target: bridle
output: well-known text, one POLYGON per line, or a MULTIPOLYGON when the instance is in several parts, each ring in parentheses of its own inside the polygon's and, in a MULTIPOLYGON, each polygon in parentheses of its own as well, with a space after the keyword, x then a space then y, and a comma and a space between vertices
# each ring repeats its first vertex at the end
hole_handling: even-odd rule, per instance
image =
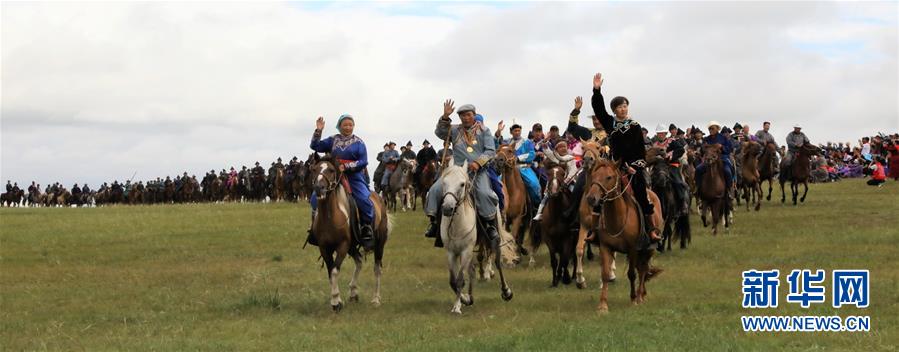
MULTIPOLYGON (((625 194, 633 179, 634 175, 629 175, 627 183, 621 188, 621 178, 617 171, 614 176, 615 183, 612 187, 607 189, 602 183, 596 181, 592 181, 591 186, 597 186, 604 192, 598 200, 603 204, 611 202, 620 198, 625 194)), ((625 221, 617 233, 608 235, 612 238, 619 237, 623 232, 627 225, 627 220, 629 216, 630 208, 625 207, 627 212, 624 217, 625 221)), ((605 223, 605 215, 600 219, 605 223)), ((607 224, 605 227, 608 228, 607 224)))

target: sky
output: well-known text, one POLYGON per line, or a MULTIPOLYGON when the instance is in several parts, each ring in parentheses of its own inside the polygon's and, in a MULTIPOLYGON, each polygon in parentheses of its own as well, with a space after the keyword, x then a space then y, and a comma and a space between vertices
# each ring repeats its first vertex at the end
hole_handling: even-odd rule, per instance
MULTIPOLYGON (((356 133, 367 143, 370 161, 388 139, 402 145, 411 140, 417 150, 424 139, 439 143, 433 132, 445 99, 474 104, 492 129, 498 121, 565 126, 576 95, 589 100, 593 74, 603 72, 605 95, 629 97, 631 117, 652 131, 658 125, 703 126, 715 119, 731 127, 736 121, 757 131, 763 121, 773 121, 772 132, 781 142, 796 122, 814 143, 857 141, 862 135, 899 132, 899 2, 518 2, 262 3, 158 2, 72 3, 2 2, 0 14, 0 178, 26 185, 30 182, 97 185, 105 181, 144 180, 187 172, 201 177, 208 171, 306 156, 317 116, 323 116, 330 135, 340 113, 356 116, 356 133)), ((583 124, 593 109, 584 107, 583 124)))

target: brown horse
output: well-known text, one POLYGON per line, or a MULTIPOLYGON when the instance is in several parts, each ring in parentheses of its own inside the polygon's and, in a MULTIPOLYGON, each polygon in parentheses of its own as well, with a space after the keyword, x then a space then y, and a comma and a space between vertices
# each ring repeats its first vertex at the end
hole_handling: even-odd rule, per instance
MULTIPOLYGON (((355 270, 349 285, 350 289, 349 301, 358 301, 358 276, 362 267, 362 255, 358 241, 352 234, 352 223, 350 195, 345 187, 341 186, 343 175, 329 155, 326 155, 315 163, 316 177, 315 188, 318 209, 313 222, 312 230, 318 241, 318 246, 328 272, 331 291, 330 303, 333 310, 338 313, 343 306, 338 285, 338 276, 345 257, 349 254, 355 262, 355 270)), ((372 302, 375 306, 380 305, 380 288, 382 261, 385 245, 391 229, 391 225, 386 210, 377 194, 371 193, 370 198, 374 206, 373 230, 375 239, 374 260, 375 287, 372 302)))
MULTIPOLYGON (((530 214, 533 206, 530 201, 526 191, 525 185, 517 165, 517 160, 514 149, 509 145, 502 145, 496 152, 495 162, 497 169, 501 174, 501 179, 505 204, 505 217, 504 221, 507 231, 511 232, 519 248, 520 254, 525 255, 530 254, 524 248, 523 243, 525 235, 528 233, 531 223, 532 217, 530 214)), ((530 255, 529 265, 535 263, 532 252, 530 255)))
MULTIPOLYGON (((438 163, 436 160, 432 160, 423 165, 417 181, 416 195, 421 198, 421 204, 426 204, 427 192, 435 182, 436 178, 436 173, 438 169, 438 163)), ((413 211, 417 210, 416 207, 417 202, 413 202, 413 211)))
POLYGON ((577 272, 577 262, 574 257, 577 238, 577 230, 572 228, 571 224, 563 215, 566 209, 572 206, 572 196, 565 183, 566 171, 558 164, 545 164, 547 179, 547 202, 543 209, 542 217, 548 221, 541 221, 537 232, 531 237, 532 247, 535 251, 539 246, 541 238, 548 248, 552 270, 552 286, 556 287, 560 281, 566 285, 570 284, 572 274, 568 271, 569 264, 574 264, 573 272, 577 272))
MULTIPOLYGON (((642 219, 638 204, 629 190, 630 178, 622 178, 619 172, 620 164, 602 158, 597 163, 590 175, 588 188, 585 199, 591 207, 601 207, 601 214, 598 223, 598 234, 592 239, 599 244, 602 264, 602 286, 598 311, 608 312, 607 296, 608 286, 612 278, 613 252, 626 253, 628 261, 628 278, 630 282, 630 296, 633 304, 643 303, 647 293, 645 285, 647 281, 657 275, 662 269, 651 267, 650 262, 654 252, 653 248, 642 248, 642 219)), ((659 199, 650 189, 646 191, 654 206, 653 222, 657 224, 662 223, 662 212, 659 199)), ((638 174, 630 177, 644 177, 638 174)))
POLYGON ((22 201, 24 197, 24 191, 20 189, 14 189, 13 191, 4 193, 0 196, 0 205, 11 207, 15 206, 16 207, 20 206, 22 201))
POLYGON ((705 173, 700 185, 699 194, 702 206, 700 211, 701 215, 701 219, 704 227, 708 227, 707 218, 708 211, 711 210, 712 218, 712 234, 717 235, 719 224, 724 217, 725 228, 729 228, 729 222, 725 214, 727 209, 726 198, 726 188, 724 168, 724 164, 721 159, 722 147, 720 144, 703 145, 703 162, 706 168, 705 173))
MULTIPOLYGON (((695 167, 697 158, 693 149, 688 147, 686 152, 687 160, 687 164, 682 166, 683 177, 689 188, 690 195, 695 195, 697 186, 695 180, 695 167)), ((696 197, 691 197, 689 204, 691 214, 695 214, 698 212, 700 200, 696 197), (695 209, 694 206, 694 200, 695 202, 695 209)))
POLYGON ((770 201, 773 187, 777 173, 776 155, 777 151, 776 145, 772 142, 768 142, 764 147, 764 150, 759 157, 759 188, 767 180, 769 188, 766 200, 770 201))
MULTIPOLYGON (((782 172, 779 181, 782 192, 782 203, 785 202, 784 184, 789 180, 792 193, 793 206, 797 205, 797 199, 799 191, 799 184, 804 185, 804 192, 798 202, 804 202, 808 191, 808 184, 811 171, 810 164, 810 159, 812 155, 820 155, 820 149, 809 143, 805 143, 793 157, 793 161, 788 174, 782 172)), ((781 170, 785 169, 783 160, 781 163, 781 170)))
POLYGON ((742 195, 746 203, 746 209, 750 210, 750 202, 755 202, 754 210, 759 211, 763 194, 761 189, 760 174, 758 170, 758 158, 762 150, 761 145, 753 141, 743 142, 742 148, 741 163, 740 171, 742 181, 741 185, 742 195))

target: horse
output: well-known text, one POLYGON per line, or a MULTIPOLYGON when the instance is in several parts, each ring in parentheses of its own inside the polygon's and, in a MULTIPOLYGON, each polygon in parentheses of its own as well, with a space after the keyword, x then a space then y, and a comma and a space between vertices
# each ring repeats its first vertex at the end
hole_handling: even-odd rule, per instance
POLYGON ((774 182, 777 172, 776 156, 777 150, 776 146, 773 142, 769 142, 764 146, 764 150, 759 157, 758 168, 759 166, 759 187, 761 190, 761 185, 767 180, 769 188, 766 200, 770 201, 774 182))
POLYGON ((276 167, 274 173, 272 177, 272 197, 271 201, 276 202, 283 200, 285 198, 284 181, 284 169, 280 167, 276 167))
POLYGON ((0 205, 10 207, 16 206, 16 207, 20 206, 22 201, 24 197, 24 191, 20 189, 13 189, 12 191, 4 193, 0 197, 0 205))
POLYGON ((680 240, 680 249, 686 249, 687 245, 691 240, 691 234, 689 224, 689 214, 688 209, 683 209, 682 202, 677 202, 675 192, 672 173, 676 172, 665 158, 666 153, 664 149, 658 148, 652 148, 645 154, 650 178, 650 186, 652 190, 659 198, 661 202, 660 206, 663 212, 662 240, 658 247, 660 251, 671 250, 671 246, 674 236, 680 240))
POLYGON ((697 213, 700 206, 700 201, 698 197, 693 197, 691 196, 697 194, 697 187, 695 177, 695 168, 697 164, 697 159, 694 150, 691 148, 687 148, 686 154, 687 158, 687 163, 682 166, 682 171, 683 177, 689 188, 690 200, 688 204, 690 213, 695 214, 697 213), (694 209, 694 201, 696 206, 694 209))
MULTIPOLYGON (((431 160, 423 165, 416 184, 417 184, 416 193, 421 199, 421 204, 426 204, 427 193, 436 180, 436 173, 438 169, 438 162, 435 160, 431 160)), ((415 211, 417 202, 413 202, 413 211, 415 211)))
MULTIPOLYGON (((471 306, 474 302, 472 293, 473 287, 474 268, 472 261, 475 247, 478 242, 478 228, 476 211, 472 194, 473 188, 471 181, 466 171, 463 167, 448 164, 443 170, 439 179, 444 193, 441 197, 441 222, 440 235, 447 253, 450 285, 456 295, 456 299, 450 313, 461 314, 461 305, 471 306), (468 271, 468 294, 463 293, 466 283, 464 271, 468 271)), ((501 264, 500 255, 494 255, 494 263, 499 273, 501 285, 501 298, 507 302, 513 298, 513 292, 506 282, 501 264)), ((500 241, 494 241, 489 245, 493 253, 501 253, 500 241)))
POLYGON ((730 223, 725 213, 727 209, 725 174, 723 169, 725 166, 721 158, 722 146, 719 144, 703 145, 703 162, 706 166, 706 170, 699 189, 699 197, 702 201, 701 214, 701 219, 704 227, 708 227, 707 218, 707 214, 710 209, 712 216, 712 235, 717 235, 718 231, 718 226, 724 216, 725 229, 729 228, 730 223))
POLYGON ((497 151, 494 161, 501 176, 502 187, 505 200, 505 217, 504 221, 507 231, 511 232, 516 241, 521 255, 529 255, 529 265, 533 265, 535 261, 532 253, 528 252, 523 246, 525 234, 529 232, 533 215, 531 215, 533 207, 527 194, 525 185, 518 167, 515 152, 510 145, 501 145, 497 151))
MULTIPOLYGON (((338 278, 342 264, 348 253, 355 263, 355 270, 349 285, 350 290, 349 301, 359 302, 358 276, 362 268, 362 255, 358 241, 352 234, 355 221, 351 215, 351 197, 342 181, 343 176, 334 160, 328 154, 314 163, 317 172, 314 187, 317 198, 318 209, 314 218, 312 230, 318 240, 320 254, 327 268, 331 291, 330 296, 330 305, 335 313, 340 311, 343 307, 338 284, 338 278)), ((371 193, 370 198, 375 208, 372 228, 375 239, 374 256, 374 266, 375 284, 374 293, 371 303, 380 306, 381 297, 380 292, 382 263, 385 245, 391 231, 392 225, 385 208, 377 194, 371 193)))
POLYGON ((412 159, 402 159, 398 163, 396 168, 390 177, 387 189, 382 189, 385 195, 389 209, 396 212, 397 200, 398 195, 404 212, 412 208, 412 205, 415 201, 413 185, 413 176, 415 168, 415 161, 412 159))
MULTIPOLYGON (((627 253, 628 262, 628 278, 630 282, 630 296, 633 304, 641 304, 647 295, 646 282, 659 274, 663 270, 651 266, 650 262, 655 250, 649 248, 641 248, 642 222, 638 204, 629 190, 629 178, 626 185, 619 172, 620 164, 606 159, 599 159, 589 176, 589 184, 584 198, 590 207, 601 207, 601 214, 598 220, 598 234, 591 239, 599 244, 602 264, 602 286, 598 309, 600 313, 608 312, 607 296, 608 286, 612 279, 613 252, 627 253)), ((653 215, 655 223, 661 223, 662 211, 658 197, 650 190, 646 191, 654 206, 655 210, 653 215)), ((638 174, 630 177, 644 177, 638 174)))
POLYGON ((754 210, 759 211, 763 194, 761 189, 760 174, 758 170, 758 158, 761 153, 761 145, 753 141, 743 142, 742 149, 740 174, 742 181, 741 185, 742 195, 746 203, 746 209, 750 210, 750 202, 755 202, 754 210))
MULTIPOLYGON (((810 173, 810 159, 812 155, 820 155, 820 149, 812 144, 806 142, 794 156, 790 169, 788 174, 782 172, 779 178, 779 181, 782 192, 782 203, 785 203, 785 197, 784 184, 789 180, 792 193, 793 206, 796 206, 800 182, 804 187, 804 192, 798 202, 804 202, 808 191, 808 185, 810 173)), ((781 163, 781 171, 786 168, 783 161, 781 163)))
POLYGON ((548 248, 552 272, 552 287, 557 287, 560 281, 567 286, 572 282, 572 274, 577 271, 577 262, 575 258, 575 252, 577 237, 577 230, 572 228, 571 222, 564 218, 565 210, 570 208, 573 202, 571 193, 565 183, 566 171, 559 164, 545 164, 544 168, 548 177, 546 195, 548 197, 541 216, 547 221, 541 221, 535 236, 531 237, 532 242, 531 247, 535 250, 539 247, 541 238, 548 248), (569 264, 573 264, 573 269, 571 274, 568 270, 569 264))

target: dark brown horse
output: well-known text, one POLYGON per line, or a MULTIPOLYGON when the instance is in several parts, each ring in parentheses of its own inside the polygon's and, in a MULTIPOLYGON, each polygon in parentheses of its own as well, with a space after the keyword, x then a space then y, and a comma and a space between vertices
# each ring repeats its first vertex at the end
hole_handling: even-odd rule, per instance
POLYGON ((724 164, 721 158, 722 146, 719 144, 703 145, 703 161, 706 169, 699 188, 699 197, 702 201, 701 218, 704 227, 708 227, 707 214, 711 210, 712 220, 712 234, 717 235, 719 224, 724 217, 725 228, 729 228, 729 222, 725 214, 727 209, 726 198, 726 188, 724 168, 724 164))
MULTIPOLYGON (((598 232, 589 240, 599 244, 602 261, 602 286, 598 310, 603 313, 608 311, 607 296, 608 286, 612 279, 613 252, 626 253, 628 260, 628 278, 630 282, 630 296, 633 304, 641 304, 647 295, 646 282, 658 274, 662 269, 651 267, 650 262, 654 252, 653 247, 643 248, 641 236, 643 231, 638 204, 629 190, 630 177, 644 177, 638 174, 623 178, 619 172, 620 164, 604 159, 597 161, 590 175, 584 198, 591 207, 601 207, 601 214, 598 223, 598 232)), ((659 225, 662 221, 662 211, 658 197, 650 189, 646 193, 654 205, 653 222, 659 225)))
POLYGON ((11 207, 15 206, 16 207, 20 206, 22 201, 24 197, 24 191, 20 189, 14 189, 13 191, 0 194, 0 205, 4 206, 11 207))
MULTIPOLYGON (((327 269, 330 283, 330 303, 334 312, 339 312, 343 306, 338 285, 338 277, 343 262, 348 253, 357 265, 349 285, 350 289, 349 301, 358 301, 358 276, 362 266, 362 255, 358 241, 352 234, 350 209, 356 209, 350 206, 351 196, 342 184, 342 174, 330 156, 326 155, 315 163, 316 179, 314 187, 317 198, 317 212, 313 222, 312 230, 318 241, 319 250, 327 269)), ((371 193, 370 198, 374 206, 373 230, 375 239, 374 260, 375 287, 372 302, 376 306, 380 305, 380 286, 382 262, 385 245, 390 232, 391 226, 386 210, 377 194, 371 193)))
MULTIPOLYGON (((811 171, 810 164, 810 159, 812 155, 820 155, 820 149, 809 143, 805 143, 793 157, 792 164, 789 169, 789 173, 781 173, 779 181, 782 192, 782 203, 785 203, 785 197, 784 184, 789 180, 792 193, 793 206, 797 205, 797 200, 800 184, 804 185, 804 191, 798 202, 804 202, 808 191, 808 184, 811 171)), ((785 168, 783 160, 781 166, 782 172, 785 168)))
POLYGON ((759 188, 767 180, 769 188, 766 198, 770 202, 773 186, 777 172, 776 156, 777 150, 776 145, 772 142, 768 142, 764 147, 763 153, 759 156, 759 188))
MULTIPOLYGON (((438 164, 436 160, 432 160, 423 165, 417 181, 416 195, 421 198, 421 204, 426 204, 427 193, 436 180, 436 175, 438 168, 438 164)), ((417 202, 413 202, 413 211, 417 210, 416 207, 417 202)))
POLYGON ((671 250, 671 244, 675 238, 679 239, 681 249, 686 249, 687 245, 691 240, 691 235, 689 223, 689 209, 683 209, 683 202, 678 202, 675 192, 673 173, 678 171, 671 166, 666 158, 666 150, 656 147, 647 151, 646 156, 647 168, 650 175, 649 185, 659 198, 661 202, 660 206, 663 212, 662 240, 659 244, 659 251, 671 250))
POLYGON ((566 285, 570 284, 573 272, 577 272, 577 262, 575 258, 575 250, 577 238, 577 228, 572 228, 571 224, 563 215, 566 209, 569 209, 573 202, 571 193, 565 183, 566 172, 559 164, 546 164, 545 168, 547 177, 547 202, 543 209, 543 218, 548 220, 541 221, 537 232, 531 238, 533 251, 538 248, 541 240, 548 247, 552 271, 552 286, 556 287, 560 281, 566 285), (568 267, 573 263, 573 269, 570 274, 568 267))
POLYGON ((749 210, 751 202, 755 202, 754 210, 758 211, 760 209, 761 201, 763 194, 761 189, 760 174, 758 167, 759 161, 758 159, 762 151, 761 145, 753 141, 743 142, 742 148, 741 165, 739 171, 741 175, 741 184, 742 196, 746 203, 746 209, 749 210))

